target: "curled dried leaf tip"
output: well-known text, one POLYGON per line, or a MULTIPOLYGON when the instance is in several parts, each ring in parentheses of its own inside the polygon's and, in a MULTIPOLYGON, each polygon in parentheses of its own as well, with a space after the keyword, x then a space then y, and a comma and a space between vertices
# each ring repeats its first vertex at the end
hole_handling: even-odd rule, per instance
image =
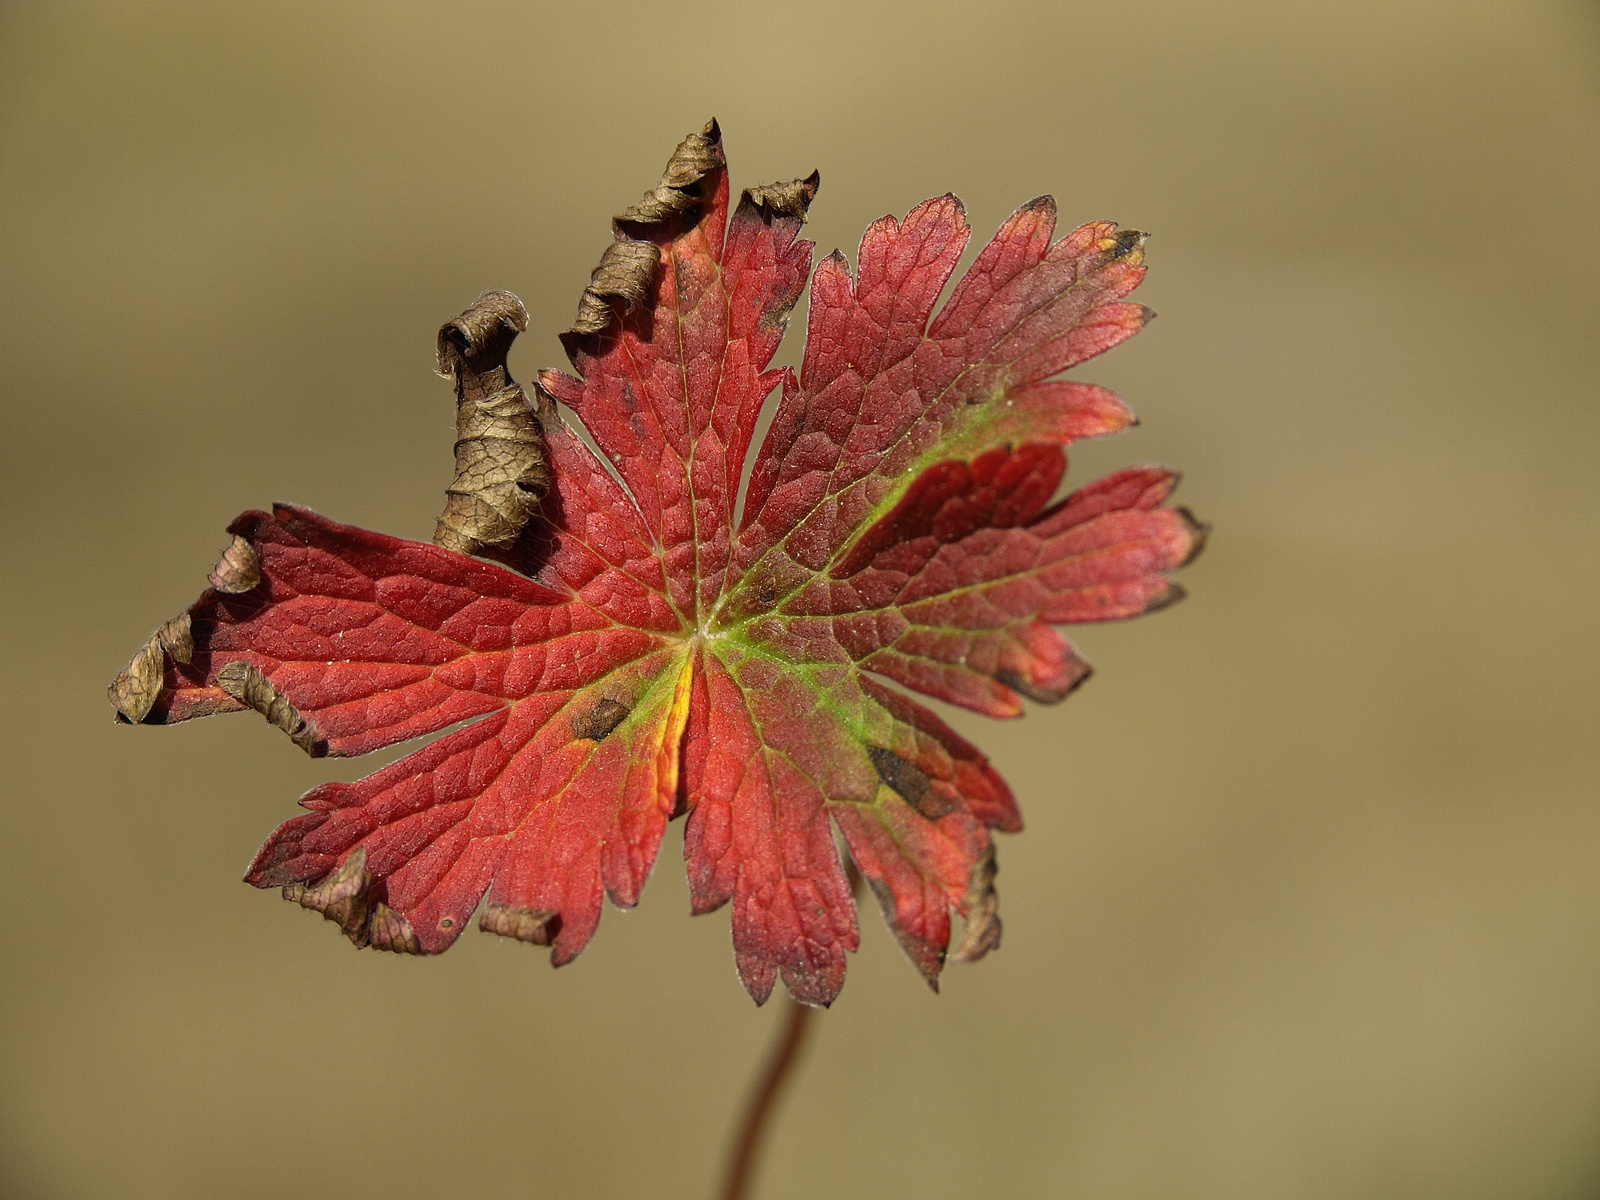
POLYGON ((704 197, 702 181, 725 163, 718 124, 713 117, 699 133, 690 133, 678 145, 669 159, 659 184, 613 220, 621 233, 621 226, 658 224, 696 208, 704 197))
POLYGON ((510 376, 505 362, 514 339, 527 328, 528 316, 520 300, 510 292, 496 291, 486 294, 459 316, 442 327, 438 336, 439 374, 454 381, 457 399, 456 471, 433 538, 435 544, 472 555, 509 547, 534 515, 550 484, 544 439, 528 397, 510 376))
MULTIPOLYGON (((676 147, 657 186, 612 220, 615 241, 604 251, 579 302, 577 317, 563 339, 571 350, 571 338, 601 333, 611 325, 618 300, 625 314, 647 301, 662 252, 653 240, 662 230, 698 219, 701 206, 711 194, 710 182, 725 165, 718 124, 713 118, 700 133, 691 133, 676 147)), ((806 178, 746 188, 742 203, 763 210, 769 217, 787 217, 803 221, 821 181, 815 170, 806 178)))
POLYGON ((328 749, 314 725, 299 713, 296 708, 259 668, 243 659, 225 663, 215 674, 215 684, 234 699, 262 714, 269 723, 288 735, 293 743, 313 757, 322 757, 328 749))
POLYGON ((591 275, 591 281, 580 298, 578 313, 568 335, 584 335, 602 332, 612 321, 612 300, 621 300, 625 311, 631 311, 647 299, 661 251, 651 241, 615 241, 607 247, 591 275))
POLYGON ((479 930, 541 946, 550 945, 561 928, 560 913, 554 910, 535 910, 491 902, 485 908, 479 920, 479 930))
POLYGON ((373 878, 366 867, 366 847, 360 845, 333 873, 314 886, 301 883, 289 884, 282 889, 285 899, 322 914, 324 918, 336 924, 358 948, 371 947, 398 953, 421 954, 421 948, 413 928, 406 918, 372 897, 373 878))
POLYGON ((743 201, 776 216, 786 216, 803 220, 820 187, 820 173, 815 170, 805 178, 754 187, 744 190, 743 201))
POLYGON ((578 314, 566 337, 602 332, 612 321, 613 301, 620 300, 625 311, 631 311, 646 300, 661 253, 650 239, 652 228, 677 218, 692 217, 705 197, 704 180, 724 164, 719 128, 714 118, 698 133, 688 134, 672 153, 659 184, 612 220, 615 241, 604 251, 579 301, 578 314))
POLYGON ((972 867, 968 889, 963 906, 966 912, 965 927, 961 939, 949 956, 957 962, 974 962, 1000 946, 1002 927, 998 911, 998 896, 994 881, 999 871, 992 843, 972 867))
POLYGON ((108 695, 120 721, 137 724, 146 718, 155 704, 164 685, 166 656, 184 664, 191 662, 194 651, 190 613, 186 611, 164 624, 154 632, 108 688, 108 695))
POLYGON ((208 577, 208 581, 217 591, 229 594, 240 594, 253 590, 261 581, 262 576, 258 557, 249 542, 242 536, 234 535, 231 544, 223 553, 216 566, 208 577))

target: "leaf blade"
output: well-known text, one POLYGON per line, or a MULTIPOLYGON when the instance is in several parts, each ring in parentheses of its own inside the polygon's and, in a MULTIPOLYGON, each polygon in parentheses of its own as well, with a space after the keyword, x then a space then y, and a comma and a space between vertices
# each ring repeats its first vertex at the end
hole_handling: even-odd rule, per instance
POLYGON ((1000 944, 994 834, 1022 828, 1016 798, 982 753, 897 686, 1003 718, 1063 698, 1090 670, 1059 627, 1153 612, 1183 595, 1168 577, 1201 549, 1206 528, 1168 501, 1177 476, 1159 467, 1130 467, 1053 501, 1071 443, 1135 423, 1122 399, 1095 385, 1050 377, 1136 334, 1150 314, 1125 298, 1144 276, 1144 235, 1095 221, 1058 239, 1048 196, 1014 212, 939 303, 971 235, 959 200, 940 196, 866 231, 854 273, 837 253, 816 266, 800 374, 769 367, 810 270, 812 245, 798 237, 818 176, 745 190, 734 207, 716 123, 680 143, 658 185, 622 214, 563 342, 577 375, 547 370, 527 393, 506 374, 504 353, 527 319, 510 293, 489 293, 441 331, 440 360, 458 390, 457 473, 435 547, 351 528, 291 506, 242 516, 202 598, 151 636, 110 690, 120 720, 159 724, 252 707, 310 754, 359 754, 418 737, 435 739, 360 781, 316 787, 259 851, 247 878, 331 919, 356 945, 427 955, 446 949, 480 908, 480 929, 550 948, 554 964, 570 962, 594 936, 604 903, 636 904, 672 817, 686 814, 685 855, 695 913, 729 904, 737 971, 761 1003, 779 981, 802 1003, 831 1004, 860 936, 840 846, 851 856, 904 951, 935 989, 947 956, 971 961, 1000 944), (776 416, 755 457, 737 531, 737 493, 763 402, 781 386, 776 416), (560 401, 587 427, 616 476, 559 417, 560 401), (952 950, 952 914, 967 922, 952 950))

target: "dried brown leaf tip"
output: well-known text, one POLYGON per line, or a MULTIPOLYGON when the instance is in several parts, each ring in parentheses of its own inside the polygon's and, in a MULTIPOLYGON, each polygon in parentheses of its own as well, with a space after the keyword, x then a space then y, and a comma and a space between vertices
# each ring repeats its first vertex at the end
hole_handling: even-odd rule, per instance
POLYGON ((742 201, 764 210, 772 216, 787 216, 803 220, 820 187, 820 173, 814 170, 807 178, 752 187, 744 191, 742 201))
POLYGON ((673 217, 691 213, 705 197, 702 181, 725 163, 718 124, 713 117, 699 133, 688 134, 673 151, 658 185, 613 220, 620 234, 627 225, 648 226, 662 223, 673 217))
POLYGON ((561 927, 560 915, 554 910, 536 910, 516 907, 500 903, 489 903, 478 920, 480 930, 540 946, 550 945, 561 927))
POLYGON ((457 401, 456 472, 433 538, 436 545, 474 555, 511 546, 536 511, 550 484, 543 436, 528 397, 508 374, 506 359, 514 339, 527 328, 528 316, 520 300, 510 292, 496 291, 486 294, 459 316, 441 328, 438 338, 439 373, 455 382, 457 401))
MULTIPOLYGON (((655 239, 671 239, 683 227, 700 219, 702 205, 713 193, 712 178, 725 164, 718 124, 713 118, 700 133, 691 133, 675 148, 659 184, 612 221, 615 241, 605 249, 579 302, 577 318, 562 340, 603 332, 612 323, 617 300, 625 314, 647 301, 662 255, 655 239)), ((787 217, 803 221, 820 185, 820 174, 814 170, 809 177, 745 189, 741 203, 764 211, 770 217, 787 217)))
POLYGON ((217 591, 229 594, 240 594, 253 590, 261 582, 261 572, 258 557, 247 539, 235 534, 232 541, 209 576, 208 581, 217 591))
POLYGON ((117 720, 137 725, 148 715, 160 694, 164 680, 166 654, 184 665, 191 661, 194 650, 189 612, 185 612, 167 622, 154 632, 108 688, 108 695, 117 712, 117 720))
POLYGON ((651 238, 657 227, 685 219, 692 221, 706 196, 705 178, 725 164, 719 128, 714 118, 698 133, 688 134, 673 152, 659 184, 613 220, 614 242, 605 250, 580 299, 577 316, 566 337, 599 333, 607 328, 613 317, 613 301, 622 301, 624 311, 631 311, 647 299, 661 253, 651 238))
MULTIPOLYGON (((108 688, 108 694, 121 722, 139 724, 149 716, 165 686, 166 658, 187 666, 192 660, 194 652, 190 610, 186 610, 155 631, 108 688)), ((216 591, 229 594, 242 594, 258 587, 262 577, 259 561, 253 548, 245 538, 235 535, 207 579, 216 591)))
POLYGON ((269 723, 283 731, 300 748, 313 757, 322 757, 328 749, 315 728, 257 667, 242 659, 224 664, 215 674, 216 685, 236 700, 262 714, 269 723))
POLYGON ((965 926, 961 940, 951 951, 951 957, 958 962, 976 961, 991 951, 999 948, 1002 930, 995 879, 998 873, 994 849, 991 844, 972 868, 964 906, 966 910, 965 926))
POLYGON ((659 258, 659 249, 652 242, 624 240, 614 242, 606 248, 580 299, 578 313, 568 334, 581 335, 601 332, 610 324, 612 317, 611 300, 621 299, 625 311, 631 311, 646 300, 659 258))
POLYGON ((283 898, 322 915, 328 920, 338 925, 354 945, 407 954, 422 954, 414 929, 405 918, 371 896, 373 879, 366 867, 366 847, 362 846, 349 856, 336 871, 315 887, 295 882, 283 888, 283 898))

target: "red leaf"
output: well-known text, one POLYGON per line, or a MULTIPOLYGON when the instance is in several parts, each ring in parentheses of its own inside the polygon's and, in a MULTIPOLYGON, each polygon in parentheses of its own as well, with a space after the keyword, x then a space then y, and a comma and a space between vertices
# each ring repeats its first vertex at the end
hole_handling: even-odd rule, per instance
POLYGON ((687 811, 686 854, 694 912, 731 902, 737 969, 759 1003, 780 976, 796 999, 826 1005, 838 994, 859 930, 836 830, 911 960, 935 986, 951 940, 951 911, 967 919, 957 957, 976 958, 999 943, 991 831, 1021 829, 1013 794, 976 748, 887 681, 997 717, 1063 698, 1090 670, 1055 626, 1139 615, 1182 596, 1166 577, 1199 550, 1204 530, 1183 510, 1163 507, 1177 476, 1156 466, 1126 469, 1053 503, 1071 440, 1124 429, 1133 418, 1117 396, 1091 385, 1048 378, 1139 331, 1148 312, 1121 299, 1143 278, 1143 235, 1091 223, 1053 243, 1054 202, 1034 200, 1009 219, 934 313, 970 235, 959 201, 947 195, 867 230, 855 276, 837 253, 816 268, 801 375, 768 369, 812 260, 798 233, 817 178, 745 191, 734 210, 715 124, 680 145, 661 184, 622 216, 565 343, 577 375, 546 371, 531 401, 504 373, 504 352, 527 318, 513 296, 493 292, 441 332, 441 358, 458 387, 457 478, 438 539, 501 561, 349 528, 292 506, 242 516, 207 593, 153 636, 111 691, 124 718, 158 723, 253 706, 312 754, 358 754, 462 725, 356 784, 326 783, 262 846, 247 877, 333 919, 359 945, 428 954, 447 948, 479 908, 481 928, 551 947, 557 965, 579 954, 598 926, 603 892, 624 907, 637 902, 669 818, 687 811), (764 400, 783 389, 735 528, 738 487, 764 400), (622 482, 559 420, 549 395, 578 415, 622 482))

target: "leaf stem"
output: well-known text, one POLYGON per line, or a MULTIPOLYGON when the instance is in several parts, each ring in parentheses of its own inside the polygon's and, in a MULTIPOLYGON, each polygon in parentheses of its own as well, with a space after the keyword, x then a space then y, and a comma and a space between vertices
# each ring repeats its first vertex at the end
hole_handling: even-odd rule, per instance
POLYGON ((785 997, 788 1007, 784 1023, 760 1075, 749 1096, 727 1164, 719 1200, 747 1200, 754 1165, 768 1121, 787 1076, 796 1062, 815 1009, 785 997))

